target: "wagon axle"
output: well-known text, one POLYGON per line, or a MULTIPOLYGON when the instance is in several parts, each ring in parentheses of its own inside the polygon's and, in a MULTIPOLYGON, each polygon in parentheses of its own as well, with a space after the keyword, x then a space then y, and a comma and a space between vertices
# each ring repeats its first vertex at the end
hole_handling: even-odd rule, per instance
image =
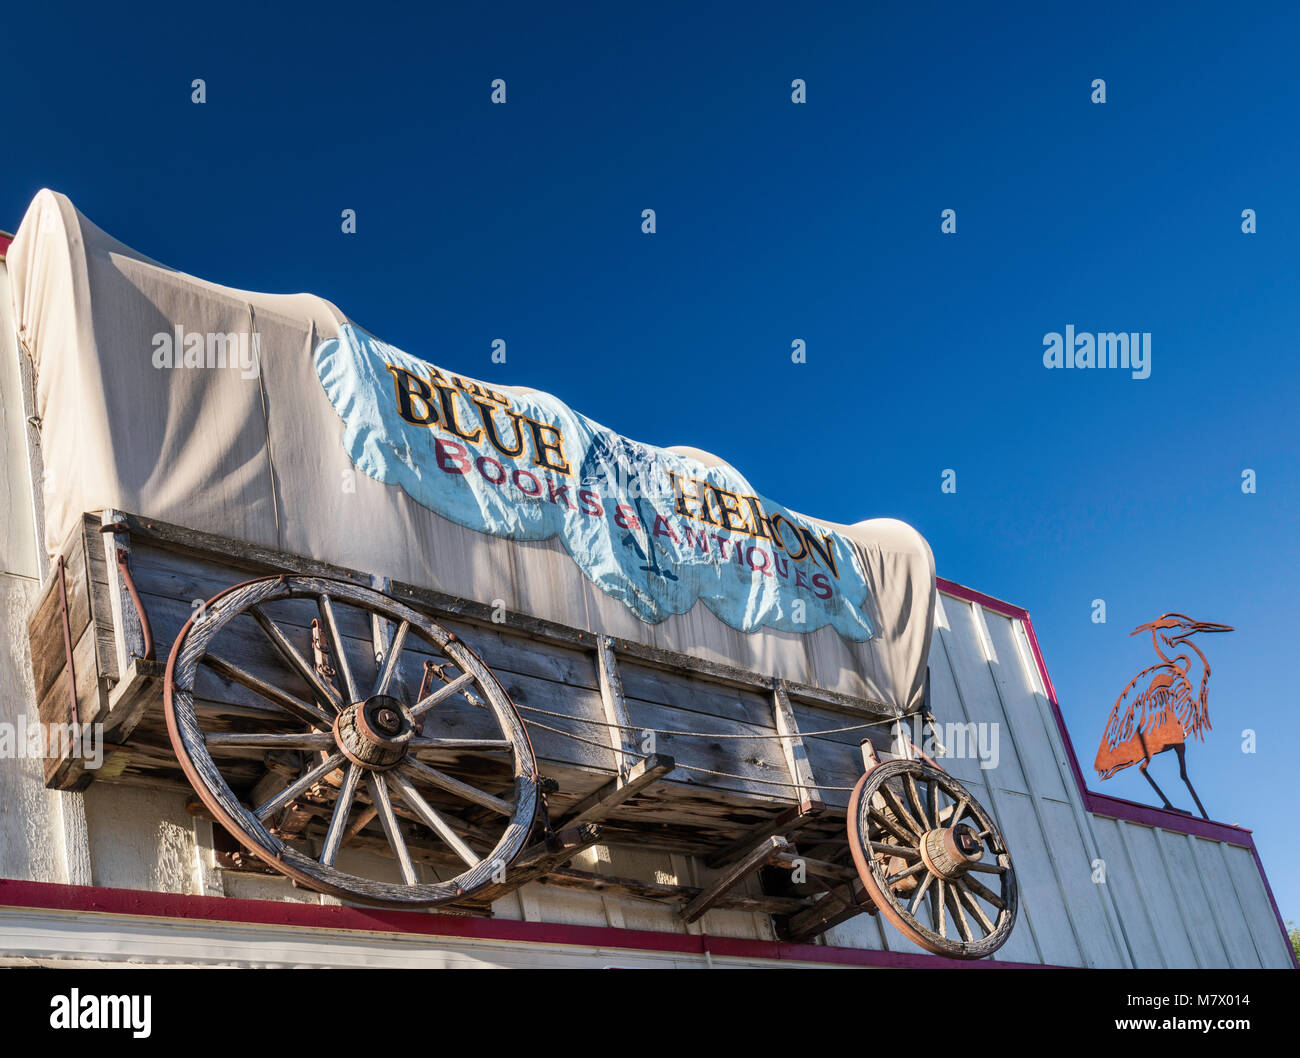
POLYGON ((417 726, 409 707, 392 696, 380 694, 349 706, 340 712, 333 723, 333 732, 339 749, 350 761, 372 771, 388 770, 400 764, 406 756, 417 726))
POLYGON ((955 881, 968 870, 970 864, 979 862, 984 856, 983 846, 975 832, 968 824, 962 823, 954 827, 932 829, 924 835, 918 847, 923 861, 930 873, 946 881, 955 881))

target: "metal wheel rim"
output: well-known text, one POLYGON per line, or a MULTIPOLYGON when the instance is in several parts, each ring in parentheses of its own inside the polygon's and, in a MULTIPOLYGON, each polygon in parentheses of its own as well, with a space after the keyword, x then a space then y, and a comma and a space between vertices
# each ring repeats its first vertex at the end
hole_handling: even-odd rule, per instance
POLYGON ((850 798, 847 820, 850 849, 864 889, 881 913, 910 940, 934 954, 961 959, 982 959, 999 949, 1010 936, 1018 913, 1018 893, 1013 865, 1000 831, 983 806, 950 774, 916 760, 897 759, 877 766, 859 780, 850 798), (973 819, 977 823, 986 854, 992 853, 991 861, 980 871, 969 871, 955 882, 933 874, 917 843, 917 857, 894 857, 870 843, 911 848, 903 834, 925 828, 932 813, 941 817, 961 802, 966 803, 957 822, 973 819), (902 822, 887 804, 883 815, 898 827, 891 833, 879 822, 880 802, 875 796, 894 779, 905 785, 909 778, 918 795, 923 782, 927 792, 917 814, 909 789, 888 788, 915 826, 902 822), (906 882, 889 880, 919 862, 924 869, 916 872, 917 890, 926 886, 919 903, 914 890, 901 899, 895 888, 906 882), (950 805, 939 805, 937 814, 931 806, 931 787, 947 793, 950 805), (1000 908, 986 901, 977 888, 988 889, 1004 905, 1000 908), (915 915, 924 903, 932 913, 929 926, 915 915), (972 908, 980 906, 993 929, 986 929, 972 908), (953 935, 934 927, 936 917, 942 926, 950 922, 953 935), (969 939, 958 923, 974 924, 969 939), (988 879, 1000 880, 1000 889, 989 889, 988 879), (962 895, 962 890, 977 901, 971 906, 962 895), (1000 873, 986 873, 989 867, 998 867, 1000 873), (887 873, 892 861, 896 873, 887 873))
MULTIPOLYGON (((471 648, 435 622, 398 601, 361 585, 319 577, 273 576, 238 584, 214 596, 181 630, 169 655, 164 684, 164 710, 171 742, 187 778, 209 811, 247 850, 276 871, 313 890, 376 906, 416 908, 440 905, 466 897, 494 881, 523 848, 531 830, 538 804, 538 781, 535 758, 527 732, 504 687, 471 648), (512 812, 500 838, 476 865, 443 882, 382 883, 326 865, 281 840, 241 801, 222 776, 210 752, 194 706, 195 676, 215 636, 238 616, 269 602, 323 597, 406 625, 408 631, 439 651, 465 675, 473 675, 472 689, 480 689, 510 747, 514 777, 512 812)), ((329 715, 330 704, 317 697, 310 703, 329 715)), ((336 767, 346 776, 354 765, 345 757, 336 767)), ((362 775, 353 784, 354 791, 367 777, 362 775)))

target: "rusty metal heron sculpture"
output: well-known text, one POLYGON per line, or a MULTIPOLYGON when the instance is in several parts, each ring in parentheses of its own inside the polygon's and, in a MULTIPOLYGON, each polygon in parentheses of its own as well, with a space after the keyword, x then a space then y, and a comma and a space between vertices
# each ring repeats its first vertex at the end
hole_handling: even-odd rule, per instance
POLYGON ((1160 661, 1138 673, 1122 691, 1110 714, 1094 765, 1102 781, 1135 763, 1162 800, 1164 808, 1176 811, 1147 770, 1154 755, 1172 748, 1179 759, 1180 775, 1190 792, 1202 817, 1209 819, 1187 775, 1185 760, 1185 739, 1191 735, 1204 742, 1203 732, 1211 728, 1208 710, 1208 682, 1211 670, 1206 657, 1190 638, 1196 634, 1234 631, 1230 626, 1194 620, 1180 613, 1169 613, 1132 631, 1131 636, 1148 630, 1160 661), (1199 668, 1199 688, 1195 687, 1195 668, 1199 668))

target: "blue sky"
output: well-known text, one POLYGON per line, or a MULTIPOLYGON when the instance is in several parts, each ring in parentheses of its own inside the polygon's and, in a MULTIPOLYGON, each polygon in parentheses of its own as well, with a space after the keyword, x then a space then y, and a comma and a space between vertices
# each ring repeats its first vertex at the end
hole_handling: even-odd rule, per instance
MULTIPOLYGON (((1116 695, 1151 650, 1132 628, 1172 609, 1238 629, 1210 641, 1212 735, 1189 751, 1189 771, 1212 817, 1253 827, 1284 917, 1300 919, 1300 863, 1285 808, 1295 766, 1297 584, 1296 349, 1300 81, 1293 74, 1300 13, 1286 5, 1078 5, 1070 11, 935 5, 593 5, 560 13, 499 4, 475 13, 316 3, 291 12, 272 5, 95 9, 56 17, 58 5, 10 5, 0 46, 8 98, 0 116, 0 226, 12 230, 39 187, 63 191, 100 226, 153 258, 232 287, 319 293, 383 339, 471 376, 546 389, 619 432, 660 445, 691 444, 729 459, 765 494, 803 513, 842 522, 892 515, 916 525, 932 543, 940 574, 1029 608, 1085 769, 1116 695), (1043 336, 1070 324, 1082 331, 1151 331, 1152 376, 1043 369, 1043 336), (508 105, 489 104, 494 77, 507 79, 508 105), (940 234, 940 211, 957 210, 957 234, 940 234), (790 103, 791 79, 807 81, 807 105, 790 103), (342 209, 357 210, 357 235, 340 233, 342 209), (488 361, 496 337, 508 341, 507 365, 488 361), (207 80, 207 104, 189 102, 193 78, 207 80), (793 339, 807 341, 808 364, 790 363, 793 339), (940 493, 943 469, 957 470, 957 494, 940 493), (1106 599, 1108 623, 1092 624, 1092 599, 1106 599), (640 232, 644 208, 657 210, 657 234, 640 232), (1257 471, 1258 493, 1242 494, 1242 469, 1257 471), (1096 77, 1107 80, 1107 103, 1089 102, 1096 77), (1257 753, 1240 751, 1244 728, 1257 731, 1257 753), (1240 231, 1245 208, 1257 211, 1257 234, 1240 231)), ((1147 802, 1151 791, 1133 769, 1095 788, 1147 802)), ((1152 771, 1176 804, 1191 807, 1170 753, 1152 771)))

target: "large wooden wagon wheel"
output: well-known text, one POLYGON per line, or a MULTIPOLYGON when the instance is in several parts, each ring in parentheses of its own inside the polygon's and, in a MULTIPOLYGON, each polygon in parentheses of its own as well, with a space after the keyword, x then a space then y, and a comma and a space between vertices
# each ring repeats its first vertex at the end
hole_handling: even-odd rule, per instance
POLYGON ((538 804, 538 775, 527 732, 505 690, 473 650, 440 625, 384 594, 349 582, 305 576, 279 576, 248 581, 212 597, 181 630, 168 660, 164 690, 165 714, 173 747, 190 782, 216 820, 266 865, 312 889, 362 903, 393 907, 425 907, 451 902, 498 881, 527 840, 538 804), (386 857, 353 855, 385 879, 339 869, 337 859, 348 843, 386 852, 386 857), (478 737, 453 737, 447 724, 476 725, 478 737), (261 782, 249 784, 250 768, 261 774, 261 782), (223 776, 242 770, 243 782, 223 776))
POLYGON ((875 766, 860 779, 850 798, 847 821, 850 849, 865 890, 877 909, 907 937, 930 952, 959 959, 977 959, 995 952, 1008 939, 1017 915, 1017 889, 1013 865, 1001 835, 990 816, 962 785, 944 771, 920 760, 897 759, 875 766))

